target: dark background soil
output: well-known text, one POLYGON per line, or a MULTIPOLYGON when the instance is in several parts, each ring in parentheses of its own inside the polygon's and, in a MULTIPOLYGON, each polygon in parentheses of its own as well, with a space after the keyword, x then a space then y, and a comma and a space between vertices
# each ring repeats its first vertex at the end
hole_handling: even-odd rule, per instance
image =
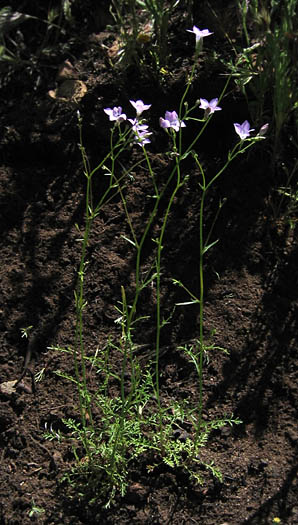
MULTIPOLYGON (((211 225, 219 200, 227 199, 212 236, 221 240, 206 257, 206 294, 205 327, 207 334, 215 330, 215 344, 229 350, 228 357, 214 351, 205 366, 204 383, 205 416, 210 418, 233 414, 244 423, 214 432, 206 448, 202 449, 202 461, 214 462, 224 476, 221 484, 206 473, 206 485, 196 486, 183 472, 162 467, 148 474, 145 460, 131 467, 127 496, 117 499, 111 510, 104 510, 99 498, 92 506, 87 495, 70 489, 61 479, 74 463, 70 440, 46 441, 43 436, 46 427, 65 431, 61 418, 78 417, 78 402, 73 385, 54 374, 55 370, 73 371, 72 357, 48 348, 73 345, 75 324, 74 293, 80 256, 80 233, 84 227, 84 174, 78 146, 77 109, 81 111, 86 150, 93 168, 108 150, 110 125, 102 108, 120 105, 132 115, 128 100, 140 98, 153 105, 147 118, 154 133, 148 153, 161 182, 169 172, 166 135, 158 126, 158 117, 178 106, 191 63, 193 41, 185 37, 184 10, 178 12, 171 28, 172 59, 166 81, 132 67, 124 71, 110 66, 106 48, 113 43, 113 32, 102 33, 110 22, 106 2, 91 17, 88 1, 84 11, 75 15, 76 27, 66 26, 56 43, 49 39, 52 51, 33 60, 42 44, 40 37, 46 31, 29 20, 22 28, 25 43, 20 52, 29 64, 2 68, 1 103, 1 161, 0 170, 1 226, 0 383, 15 380, 21 375, 27 345, 20 329, 33 325, 33 358, 29 368, 35 373, 45 367, 44 377, 33 393, 29 372, 13 394, 0 393, 0 420, 0 521, 7 525, 36 522, 46 524, 129 523, 144 524, 271 524, 275 517, 290 525, 298 523, 297 486, 297 319, 298 257, 297 231, 281 216, 275 218, 272 205, 276 203, 276 188, 280 182, 278 172, 270 168, 270 138, 230 166, 207 199, 206 226, 211 225), (53 98, 47 93, 63 83, 57 72, 68 59, 78 79, 88 88, 83 98, 53 98), (29 518, 32 502, 45 511, 39 517, 29 518)), ((95 219, 88 248, 85 293, 88 304, 85 314, 85 344, 89 356, 106 344, 107 337, 117 335, 115 306, 121 297, 121 284, 131 293, 134 275, 134 255, 121 235, 129 235, 121 200, 116 196, 95 219)), ((174 303, 188 299, 173 285, 171 279, 180 279, 198 294, 199 193, 196 168, 189 160, 184 168, 189 178, 178 195, 169 220, 163 257, 162 308, 165 317, 171 313, 174 303)), ((197 375, 178 346, 199 336, 198 311, 193 307, 177 309, 162 334, 162 384, 167 398, 194 396, 197 375)), ((234 89, 222 104, 224 111, 216 115, 197 147, 209 174, 215 173, 236 139, 232 123, 249 117, 245 100, 234 89)), ((151 207, 147 195, 151 190, 147 172, 141 169, 126 190, 126 198, 137 232, 141 232, 151 207)), ((190 99, 218 97, 223 85, 221 66, 205 67, 203 63, 190 92, 190 99)), ((154 326, 147 322, 136 336, 136 342, 144 346, 140 358, 149 359, 154 349, 154 326)), ((154 314, 154 293, 147 292, 140 305, 141 313, 154 314)), ((40 11, 33 12, 28 2, 12 3, 13 9, 40 16, 40 11)), ((152 247, 150 239, 145 246, 143 265, 152 263, 152 247)), ((133 148, 125 160, 131 166, 140 153, 133 148)), ((99 178, 95 182, 95 196, 100 196, 105 183, 99 178)), ((185 131, 184 139, 187 144, 193 133, 191 125, 185 131)), ((212 42, 206 43, 206 60, 212 55, 212 42)), ((163 215, 159 216, 155 226, 157 232, 163 215)), ((199 27, 206 22, 200 18, 196 22, 199 27)))

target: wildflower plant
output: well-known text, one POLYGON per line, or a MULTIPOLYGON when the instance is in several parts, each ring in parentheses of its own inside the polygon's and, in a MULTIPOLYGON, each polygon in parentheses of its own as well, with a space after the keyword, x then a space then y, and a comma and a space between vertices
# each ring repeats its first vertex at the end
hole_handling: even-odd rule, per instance
POLYGON ((203 47, 203 39, 208 36, 214 34, 207 29, 200 30, 197 26, 194 25, 192 29, 193 30, 186 30, 189 32, 194 34, 195 35, 196 47, 196 51, 198 52, 202 51, 203 47))
POLYGON ((220 111, 222 108, 218 106, 218 98, 216 98, 212 99, 209 103, 206 99, 201 98, 200 101, 200 108, 204 109, 205 112, 204 117, 205 119, 209 117, 208 116, 216 111, 220 111))
POLYGON ((105 108, 104 111, 109 117, 109 120, 112 121, 119 123, 127 119, 126 114, 122 113, 122 107, 120 106, 117 107, 112 108, 105 108))
MULTIPOLYGON (((218 111, 225 108, 218 106, 227 88, 227 83, 219 97, 208 101, 202 97, 190 108, 185 100, 195 72, 195 64, 180 102, 178 112, 170 108, 159 119, 160 128, 168 133, 171 151, 172 166, 166 181, 161 184, 157 179, 147 150, 150 146, 150 138, 157 130, 150 130, 142 114, 150 110, 152 104, 146 104, 141 100, 129 100, 136 113, 135 118, 127 118, 120 105, 103 109, 111 124, 110 150, 95 169, 91 169, 83 143, 81 117, 78 113, 80 144, 86 182, 85 229, 82 238, 82 249, 75 300, 77 316, 74 346, 70 349, 63 349, 73 354, 75 377, 61 374, 77 386, 80 410, 80 423, 69 419, 65 422, 75 442, 83 444, 85 457, 76 452, 77 466, 70 478, 81 473, 88 484, 94 475, 98 477, 108 506, 117 492, 125 494, 129 465, 134 458, 146 458, 150 470, 162 462, 171 467, 182 467, 195 481, 203 482, 196 466, 201 464, 200 449, 206 445, 210 432, 227 424, 231 425, 241 423, 232 415, 206 421, 203 417, 203 393, 204 357, 210 348, 224 350, 204 341, 204 256, 218 241, 211 239, 212 231, 204 232, 204 214, 206 195, 233 160, 248 149, 256 142, 264 139, 263 131, 255 135, 248 122, 235 123, 235 143, 220 170, 208 181, 195 146, 211 118, 219 118, 218 111), (199 334, 194 344, 182 349, 193 364, 197 380, 197 395, 182 402, 176 399, 166 404, 160 384, 161 333, 165 323, 162 299, 163 271, 163 249, 169 217, 176 199, 188 179, 183 170, 184 160, 190 156, 193 160, 197 173, 200 204, 198 241, 199 247, 199 294, 187 288, 181 280, 173 279, 173 283, 184 291, 187 300, 173 306, 186 308, 193 304, 199 309, 199 334), (84 281, 87 268, 87 247, 93 222, 102 210, 116 194, 121 198, 129 232, 124 238, 133 251, 135 263, 134 292, 128 303, 128 292, 122 284, 117 311, 118 340, 109 338, 106 346, 91 357, 86 355, 84 340, 84 311, 87 306, 84 290, 84 281), (125 197, 125 189, 130 171, 146 165, 152 185, 150 213, 141 233, 137 231, 125 197), (137 329, 141 329, 144 316, 140 315, 138 307, 141 295, 148 286, 154 286, 156 299, 154 356, 145 366, 138 361, 134 336, 137 329), (153 228, 158 214, 162 214, 162 221, 153 240, 153 262, 149 268, 142 266, 144 244, 153 228), (121 154, 137 144, 144 155, 131 169, 123 169, 121 154), (93 202, 92 182, 94 174, 104 173, 108 178, 108 185, 97 203, 93 202), (182 135, 189 119, 197 122, 199 128, 188 146, 182 146, 182 135), (87 379, 86 367, 91 362, 97 372, 99 387, 95 394, 90 391, 87 379), (176 435, 187 427, 186 439, 177 439, 176 435), (95 423, 94 406, 100 411, 100 423, 95 423), (110 392, 110 383, 115 382, 117 394, 110 392), (199 109, 204 109, 204 118, 199 118, 199 109), (116 369, 112 362, 119 364, 116 369)), ((221 474, 211 462, 203 465, 221 480, 221 474)), ((207 29, 204 36, 211 34, 207 29)))
POLYGON ((181 120, 179 119, 177 114, 176 111, 166 111, 165 114, 165 118, 160 117, 159 121, 161 128, 167 129, 171 128, 172 129, 176 132, 178 132, 180 128, 185 127, 186 127, 185 123, 181 120))
POLYGON ((143 112, 151 108, 151 104, 143 104, 145 103, 141 100, 137 100, 137 101, 130 100, 131 105, 135 108, 137 116, 138 118, 143 112))
POLYGON ((249 137, 251 132, 255 130, 254 129, 250 129, 250 125, 248 121, 246 119, 242 124, 236 123, 234 123, 235 130, 237 134, 238 134, 241 140, 244 140, 249 137))

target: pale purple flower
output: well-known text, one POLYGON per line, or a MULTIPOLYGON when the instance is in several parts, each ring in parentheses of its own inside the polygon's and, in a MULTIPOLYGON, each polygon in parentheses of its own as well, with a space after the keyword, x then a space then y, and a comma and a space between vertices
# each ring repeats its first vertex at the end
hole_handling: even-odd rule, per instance
POLYGON ((250 124, 246 119, 242 124, 236 123, 234 123, 235 130, 241 139, 242 140, 243 140, 250 136, 250 132, 254 131, 254 129, 250 129, 250 124))
POLYGON ((149 138, 148 137, 153 134, 152 133, 148 131, 148 125, 144 124, 142 124, 136 119, 128 119, 128 120, 132 125, 132 129, 134 133, 134 142, 142 147, 146 144, 151 142, 149 138))
POLYGON ((137 144, 142 147, 146 144, 149 143, 151 143, 151 141, 148 137, 152 134, 151 132, 147 133, 145 130, 144 132, 140 132, 136 133, 134 139, 134 143, 137 144))
POLYGON ((201 103, 199 107, 205 110, 205 112, 204 117, 207 118, 208 116, 216 111, 222 110, 222 108, 217 105, 218 103, 218 98, 216 98, 212 99, 209 103, 206 99, 201 98, 200 100, 200 104, 201 103))
POLYGON ((126 115, 123 113, 122 112, 122 107, 118 106, 120 107, 114 107, 113 109, 109 108, 104 109, 104 112, 109 116, 109 120, 111 121, 115 121, 118 123, 119 123, 127 119, 126 115))
POLYGON ((151 106, 151 104, 147 104, 146 106, 142 100, 138 100, 136 101, 130 100, 130 102, 135 109, 137 114, 137 116, 139 116, 141 115, 143 111, 148 110, 151 106))
POLYGON ((143 131, 147 130, 148 129, 148 125, 144 124, 142 124, 139 120, 135 119, 128 119, 128 121, 132 124, 132 128, 134 132, 143 131))
POLYGON ((207 29, 200 30, 197 26, 194 25, 192 30, 187 30, 187 31, 192 33, 195 34, 196 40, 196 45, 204 37, 214 34, 207 29))
POLYGON ((178 132, 180 127, 186 127, 185 123, 183 121, 179 120, 177 113, 175 111, 169 112, 171 111, 166 111, 165 114, 165 119, 161 118, 160 116, 159 122, 161 127, 165 129, 166 128, 171 128, 178 132))

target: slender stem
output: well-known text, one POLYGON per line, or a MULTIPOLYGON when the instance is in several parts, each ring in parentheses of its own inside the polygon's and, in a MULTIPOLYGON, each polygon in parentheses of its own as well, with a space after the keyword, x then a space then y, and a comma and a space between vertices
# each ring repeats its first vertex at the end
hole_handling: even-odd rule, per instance
MULTIPOLYGON (((161 255, 163 247, 163 241, 170 211, 177 193, 183 183, 181 183, 181 175, 179 158, 175 156, 175 164, 177 175, 177 181, 168 203, 162 225, 159 237, 157 241, 156 276, 156 333, 155 356, 155 393, 157 401, 159 414, 159 421, 160 433, 161 447, 163 447, 163 426, 160 394, 159 375, 160 375, 159 368, 160 337, 161 327, 162 329, 161 314, 160 289, 161 265, 161 255)), ((173 132, 173 149, 176 153, 176 138, 173 132)))
POLYGON ((206 192, 226 169, 231 162, 239 155, 242 154, 248 149, 255 143, 255 140, 251 139, 247 139, 247 144, 248 145, 244 146, 244 141, 242 140, 237 143, 234 147, 231 152, 229 152, 227 160, 223 167, 219 170, 215 176, 210 180, 206 186, 206 192))
POLYGON ((75 342, 73 355, 77 382, 81 418, 84 435, 84 444, 87 452, 90 458, 90 453, 88 443, 86 429, 86 410, 88 414, 90 426, 93 426, 92 414, 86 379, 85 355, 83 339, 83 320, 84 298, 84 278, 86 251, 91 224, 91 220, 89 216, 89 210, 90 188, 90 178, 87 176, 86 207, 86 223, 83 241, 81 259, 78 274, 78 282, 76 296, 76 319, 75 342), (83 385, 81 383, 78 360, 78 353, 80 356, 80 361, 83 385))
POLYGON ((243 0, 242 5, 241 7, 241 2, 239 6, 242 13, 242 22, 244 34, 245 35, 246 45, 249 46, 250 44, 249 37, 247 29, 247 22, 246 24, 247 18, 248 6, 246 1, 244 0, 243 0))
MULTIPOLYGON (((129 326, 131 326, 132 321, 135 314, 136 308, 140 293, 142 289, 140 274, 141 260, 142 249, 149 232, 154 219, 157 213, 158 208, 161 200, 164 195, 166 190, 171 182, 176 172, 177 168, 177 162, 171 172, 161 192, 157 188, 156 184, 154 184, 155 191, 155 201, 154 206, 144 230, 141 238, 137 245, 136 266, 136 275, 135 279, 136 283, 136 288, 135 295, 132 306, 130 310, 129 317, 129 326)), ((155 181, 154 175, 150 161, 150 160, 144 147, 144 154, 147 161, 150 173, 152 177, 154 183, 155 181)))
MULTIPOLYGON (((235 145, 233 149, 229 154, 226 162, 222 169, 206 184, 205 174, 202 166, 196 154, 193 155, 196 163, 199 169, 202 180, 200 187, 202 191, 199 216, 199 283, 200 287, 199 300, 199 356, 197 356, 198 367, 196 367, 199 373, 198 382, 199 397, 198 402, 198 423, 196 429, 195 443, 197 442, 202 428, 203 396, 203 372, 204 342, 204 255, 210 235, 210 231, 205 242, 204 239, 204 230, 203 226, 204 208, 206 194, 211 185, 214 183, 227 167, 232 160, 242 153, 252 145, 254 141, 249 142, 246 146, 243 147, 243 141, 241 141, 235 145)), ((214 221, 212 227, 213 229, 214 221)))
POLYGON ((200 341, 199 350, 199 382, 198 419, 198 424, 196 430, 196 434, 195 441, 197 442, 201 430, 203 405, 203 366, 204 344, 204 335, 203 331, 204 327, 204 270, 203 266, 204 258, 204 241, 203 228, 204 206, 206 191, 206 184, 204 171, 198 159, 195 159, 199 167, 202 178, 202 185, 201 183, 202 193, 200 206, 199 223, 199 282, 200 286, 199 301, 199 343, 200 341))

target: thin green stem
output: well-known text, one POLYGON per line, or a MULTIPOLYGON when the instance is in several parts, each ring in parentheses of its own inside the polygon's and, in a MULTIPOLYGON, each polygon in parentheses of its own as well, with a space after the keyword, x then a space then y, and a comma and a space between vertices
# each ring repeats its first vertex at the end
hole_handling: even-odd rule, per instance
POLYGON ((215 176, 210 180, 206 186, 206 192, 227 168, 230 163, 239 155, 242 154, 253 145, 256 141, 255 139, 248 139, 244 141, 242 140, 241 140, 235 145, 231 152, 229 152, 227 160, 223 167, 219 170, 215 176), (247 142, 246 146, 244 146, 245 141, 246 142, 247 142))
MULTIPOLYGON (((198 381, 198 420, 196 430, 195 442, 197 443, 202 429, 203 397, 203 361, 205 344, 204 341, 204 256, 211 233, 210 231, 205 242, 204 239, 204 228, 203 224, 205 199, 208 190, 229 165, 236 157, 254 144, 254 139, 245 146, 243 140, 237 143, 229 154, 226 162, 222 169, 207 183, 204 171, 196 153, 193 156, 199 169, 202 180, 203 181, 199 184, 202 191, 199 216, 199 283, 200 287, 199 298, 199 354, 197 358, 198 365, 197 369, 199 374, 198 381)), ((214 222, 213 220, 212 228, 213 230, 214 222)))
MULTIPOLYGON (((158 405, 161 448, 163 447, 163 425, 161 404, 159 379, 160 375, 159 366, 160 338, 162 325, 161 316, 161 303, 160 299, 161 293, 160 283, 161 273, 161 256, 163 248, 163 242, 169 215, 177 193, 183 184, 181 180, 181 175, 179 155, 175 157, 175 171, 177 174, 177 178, 175 187, 172 192, 167 206, 159 236, 157 240, 156 274, 156 332, 155 355, 155 393, 158 405)), ((173 132, 173 150, 175 153, 177 149, 176 144, 176 136, 173 132)))
POLYGON ((196 430, 195 442, 197 442, 201 431, 203 406, 203 366, 204 344, 204 331, 203 333, 204 325, 204 270, 203 266, 204 258, 204 236, 203 227, 204 207, 206 191, 206 183, 204 171, 198 159, 196 157, 196 162, 199 167, 202 179, 202 183, 200 184, 202 191, 200 206, 199 221, 199 282, 200 286, 199 301, 199 354, 198 358, 199 366, 199 376, 198 380, 199 382, 198 387, 199 391, 198 408, 198 422, 196 430))

